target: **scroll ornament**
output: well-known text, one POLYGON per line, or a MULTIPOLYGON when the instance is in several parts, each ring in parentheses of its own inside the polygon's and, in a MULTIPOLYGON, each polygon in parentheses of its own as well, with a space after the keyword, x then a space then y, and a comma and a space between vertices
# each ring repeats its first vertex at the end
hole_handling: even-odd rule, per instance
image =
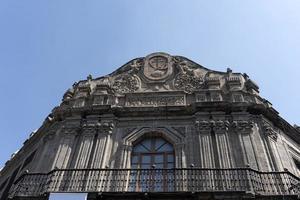
POLYGON ((113 87, 118 93, 122 93, 133 92, 139 89, 139 81, 136 77, 131 75, 125 74, 126 75, 122 75, 116 78, 114 84, 113 83, 113 87))

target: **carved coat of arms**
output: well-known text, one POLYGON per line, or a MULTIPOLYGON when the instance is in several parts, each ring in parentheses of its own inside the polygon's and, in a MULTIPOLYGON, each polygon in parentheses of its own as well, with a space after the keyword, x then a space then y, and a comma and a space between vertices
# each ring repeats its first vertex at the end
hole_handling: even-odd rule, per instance
POLYGON ((161 80, 166 79, 171 73, 172 75, 173 70, 171 61, 171 57, 169 55, 160 53, 156 53, 158 54, 152 54, 146 57, 146 60, 144 68, 144 74, 148 79, 153 80, 161 80))

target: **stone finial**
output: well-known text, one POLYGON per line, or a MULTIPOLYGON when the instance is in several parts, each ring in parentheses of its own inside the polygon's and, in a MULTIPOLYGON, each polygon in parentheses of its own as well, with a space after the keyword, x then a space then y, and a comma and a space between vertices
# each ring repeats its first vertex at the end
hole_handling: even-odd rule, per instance
POLYGON ((92 80, 92 75, 90 73, 87 77, 87 80, 92 80))

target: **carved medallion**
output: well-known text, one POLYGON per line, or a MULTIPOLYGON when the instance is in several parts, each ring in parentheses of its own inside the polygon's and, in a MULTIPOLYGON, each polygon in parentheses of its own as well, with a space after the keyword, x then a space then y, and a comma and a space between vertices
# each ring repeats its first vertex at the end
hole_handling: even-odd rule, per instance
POLYGON ((140 85, 139 81, 137 77, 126 74, 125 74, 116 78, 113 84, 113 88, 119 93, 122 93, 133 92, 139 89, 139 85, 140 85))
POLYGON ((146 57, 146 60, 144 68, 144 73, 145 77, 151 80, 161 80, 165 79, 170 75, 172 74, 173 70, 171 59, 171 56, 161 53, 154 53, 156 54, 152 54, 146 57))

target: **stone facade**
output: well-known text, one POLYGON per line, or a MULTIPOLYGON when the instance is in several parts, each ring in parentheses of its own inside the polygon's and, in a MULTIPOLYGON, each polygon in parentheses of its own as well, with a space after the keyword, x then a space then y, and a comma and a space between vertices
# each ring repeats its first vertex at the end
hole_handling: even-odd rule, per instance
MULTIPOLYGON (((60 170, 103 169, 131 169, 132 149, 137 142, 148 137, 161 137, 174 146, 175 169, 188 169, 193 168, 198 170, 233 169, 250 169, 261 176, 265 173, 286 173, 293 178, 294 182, 286 192, 260 192, 252 188, 252 197, 262 198, 275 195, 296 198, 299 191, 300 161, 300 135, 299 128, 291 125, 279 116, 277 112, 268 101, 259 96, 259 88, 246 74, 234 73, 229 69, 225 72, 212 71, 186 58, 179 56, 172 56, 165 53, 154 53, 146 57, 134 59, 109 75, 94 79, 90 76, 85 80, 75 83, 64 95, 61 105, 54 108, 41 127, 26 140, 23 147, 6 164, 0 173, 0 194, 1 200, 12 198, 38 198, 45 199, 49 192, 64 192, 60 185, 57 190, 50 187, 44 188, 42 193, 35 193, 29 189, 23 190, 18 181, 35 174, 44 175, 50 172, 68 173, 60 170)), ((209 192, 222 198, 251 198, 233 192, 224 196, 226 189, 218 190, 210 187, 209 192)), ((179 189, 186 192, 197 192, 197 198, 214 198, 193 185, 193 189, 179 189)), ((86 188, 76 192, 89 192, 92 199, 93 193, 102 192, 101 188, 86 189, 86 188)), ((190 194, 183 198, 190 199, 190 194)), ((26 183, 29 188, 34 186, 26 183)), ((176 189, 171 193, 176 195, 176 189)), ((57 184, 63 183, 60 179, 57 184)))

